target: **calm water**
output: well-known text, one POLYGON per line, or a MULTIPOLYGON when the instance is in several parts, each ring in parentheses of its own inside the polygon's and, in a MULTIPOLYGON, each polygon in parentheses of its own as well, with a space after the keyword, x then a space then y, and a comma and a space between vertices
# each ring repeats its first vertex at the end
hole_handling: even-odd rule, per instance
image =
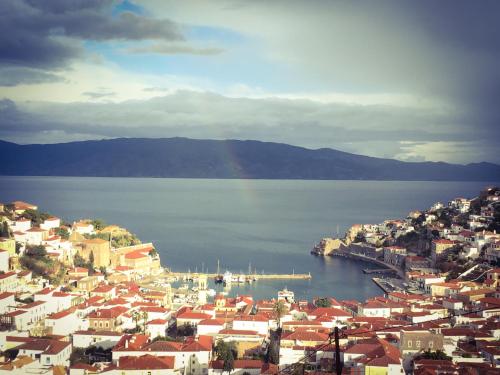
POLYGON ((456 196, 473 197, 488 183, 478 182, 417 182, 233 180, 43 177, 0 177, 0 201, 24 200, 38 204, 41 209, 70 221, 82 218, 100 218, 127 228, 144 241, 153 241, 161 255, 163 265, 179 271, 207 270, 215 273, 218 258, 222 270, 247 271, 250 263, 259 272, 312 273, 312 281, 260 281, 252 286, 233 288, 230 293, 251 293, 257 298, 272 297, 285 286, 294 291, 299 298, 329 295, 342 299, 362 299, 382 293, 361 270, 368 265, 352 260, 313 257, 308 253, 316 241, 325 236, 335 235, 337 226, 341 234, 354 223, 375 223, 390 218, 403 218, 410 210, 427 208, 435 201, 446 201, 456 196))

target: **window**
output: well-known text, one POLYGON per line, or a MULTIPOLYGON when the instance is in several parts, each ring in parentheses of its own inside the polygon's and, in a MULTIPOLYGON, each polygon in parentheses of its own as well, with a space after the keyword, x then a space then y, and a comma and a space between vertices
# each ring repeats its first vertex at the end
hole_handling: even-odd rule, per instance
POLYGON ((420 348, 421 343, 420 340, 417 340, 416 343, 416 348, 420 348))
POLYGON ((412 341, 410 340, 408 340, 407 344, 408 348, 412 348, 412 341))
POLYGON ((428 348, 433 348, 433 341, 429 341, 428 346, 430 347, 428 348))

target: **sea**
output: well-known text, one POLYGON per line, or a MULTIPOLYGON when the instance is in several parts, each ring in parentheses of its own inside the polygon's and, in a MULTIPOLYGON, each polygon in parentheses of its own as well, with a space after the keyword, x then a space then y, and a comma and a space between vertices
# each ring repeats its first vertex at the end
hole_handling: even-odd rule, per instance
POLYGON ((351 181, 267 180, 207 179, 121 178, 61 177, 28 177, 0 176, 0 203, 21 200, 37 204, 40 209, 70 222, 85 218, 99 218, 110 224, 117 224, 136 234, 144 242, 153 242, 161 257, 162 265, 174 271, 215 272, 219 263, 221 271, 269 273, 311 273, 312 280, 260 280, 252 284, 233 286, 225 291, 230 295, 251 295, 256 299, 274 298, 279 290, 286 288, 295 292, 295 299, 311 299, 315 297, 332 296, 338 299, 363 300, 383 293, 361 269, 375 266, 358 260, 312 256, 309 251, 322 237, 342 235, 355 223, 377 223, 387 219, 405 218, 410 210, 429 208, 436 201, 446 202, 455 197, 474 197, 485 187, 496 183, 478 182, 351 181))

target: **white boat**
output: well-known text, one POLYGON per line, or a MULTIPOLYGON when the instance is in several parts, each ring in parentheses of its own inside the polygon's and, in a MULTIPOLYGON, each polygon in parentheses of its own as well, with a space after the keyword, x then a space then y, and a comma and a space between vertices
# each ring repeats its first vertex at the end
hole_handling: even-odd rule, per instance
POLYGON ((213 289, 208 289, 207 294, 208 296, 213 297, 218 293, 213 289))
POLYGON ((232 273, 228 271, 226 271, 223 276, 223 282, 226 283, 231 283, 232 281, 232 273))
POLYGON ((290 291, 285 287, 286 288, 278 292, 278 301, 284 301, 290 303, 295 303, 294 295, 294 291, 290 291))

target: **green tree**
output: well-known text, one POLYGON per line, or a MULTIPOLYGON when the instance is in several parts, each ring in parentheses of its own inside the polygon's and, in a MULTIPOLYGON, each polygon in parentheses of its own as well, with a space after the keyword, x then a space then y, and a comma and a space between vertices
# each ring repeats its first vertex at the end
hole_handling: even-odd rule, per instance
POLYGON ((234 361, 237 356, 237 352, 235 346, 233 342, 228 343, 222 340, 218 340, 216 344, 214 349, 218 359, 223 361, 223 372, 226 371, 229 373, 234 369, 234 361))
POLYGON ((422 359, 442 360, 451 360, 452 358, 446 354, 446 353, 441 350, 438 350, 434 352, 431 352, 429 348, 428 350, 423 353, 423 354, 418 357, 422 359))
POLYGON ((99 219, 95 219, 90 223, 93 225, 95 230, 99 230, 103 229, 106 225, 106 224, 103 220, 99 219))
POLYGON ((321 298, 318 298, 315 302, 315 306, 320 307, 331 307, 331 302, 329 298, 325 297, 321 298))
POLYGON ((60 227, 55 229, 54 233, 59 236, 63 239, 69 239, 69 233, 67 229, 60 227))
POLYGON ((26 254, 33 257, 45 257, 47 254, 45 247, 42 245, 36 245, 34 246, 28 246, 26 249, 26 254))
POLYGON ((87 263, 83 257, 78 253, 73 257, 73 263, 75 267, 82 267, 86 268, 87 267, 87 263))
POLYGON ((93 251, 91 251, 89 257, 89 259, 88 266, 93 269, 94 267, 94 255, 93 251))
POLYGON ((31 220, 34 225, 38 226, 51 216, 50 214, 31 209, 27 209, 22 215, 22 217, 31 220))

